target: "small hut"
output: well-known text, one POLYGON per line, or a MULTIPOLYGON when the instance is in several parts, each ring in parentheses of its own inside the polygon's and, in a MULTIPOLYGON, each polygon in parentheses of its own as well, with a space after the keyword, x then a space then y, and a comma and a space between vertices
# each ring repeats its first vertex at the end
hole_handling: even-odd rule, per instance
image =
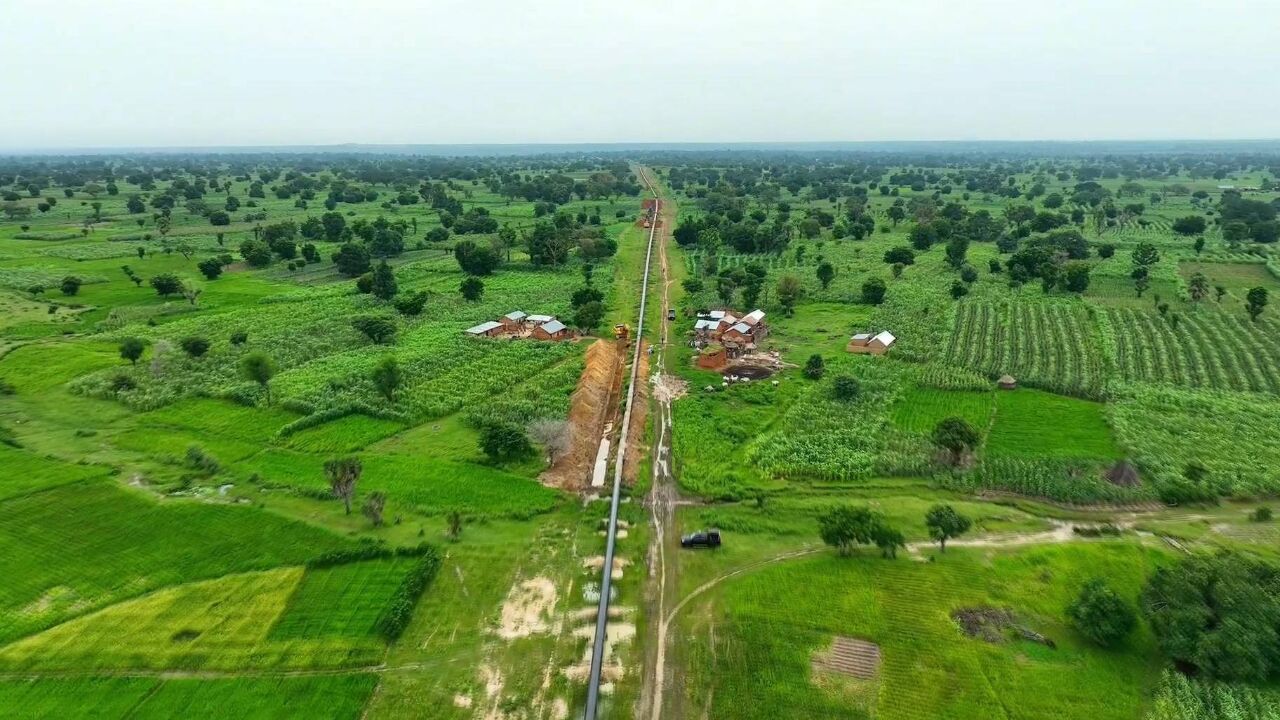
POLYGON ((1017 389, 1017 382, 1015 378, 1008 374, 1004 374, 998 379, 997 383, 999 388, 1005 390, 1013 390, 1017 389))

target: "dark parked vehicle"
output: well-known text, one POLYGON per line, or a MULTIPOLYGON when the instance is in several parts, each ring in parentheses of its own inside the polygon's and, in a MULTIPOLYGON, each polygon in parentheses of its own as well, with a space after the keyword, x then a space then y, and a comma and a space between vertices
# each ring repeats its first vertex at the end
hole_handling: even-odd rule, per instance
POLYGON ((681 546, 684 548, 718 548, 721 544, 721 538, 719 530, 710 530, 708 531, 699 531, 688 535, 684 535, 681 539, 681 546))
POLYGON ((673 309, 669 309, 667 316, 668 321, 674 321, 676 318, 676 311, 673 309))

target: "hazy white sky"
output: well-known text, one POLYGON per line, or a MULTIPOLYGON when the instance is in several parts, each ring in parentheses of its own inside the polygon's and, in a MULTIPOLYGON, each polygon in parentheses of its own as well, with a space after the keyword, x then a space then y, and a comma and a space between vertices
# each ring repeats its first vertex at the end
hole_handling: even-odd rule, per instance
POLYGON ((6 65, 0 126, 0 148, 47 147, 380 143, 1225 138, 1280 138, 1280 0, 658 0, 642 1, 350 0, 339 2, 276 0, 63 0, 45 3, 0 0, 0 42, 6 65))

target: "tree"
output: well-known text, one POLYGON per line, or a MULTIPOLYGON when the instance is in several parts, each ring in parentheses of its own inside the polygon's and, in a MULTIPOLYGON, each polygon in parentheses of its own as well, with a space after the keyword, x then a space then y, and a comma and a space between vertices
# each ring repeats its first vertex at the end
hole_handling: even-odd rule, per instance
POLYGON ((848 556, 858 544, 875 544, 880 548, 884 557, 895 557, 897 548, 904 546, 904 539, 901 533, 887 524, 882 514, 865 507, 843 506, 835 506, 824 512, 819 518, 819 534, 824 543, 837 549, 838 553, 843 556, 848 556))
POLYGON ((823 289, 826 290, 835 277, 836 273, 834 266, 830 262, 824 261, 818 265, 816 272, 817 277, 823 289))
POLYGON ((872 533, 877 521, 876 513, 865 507, 837 506, 828 510, 819 517, 819 534, 824 543, 837 549, 838 553, 843 556, 851 554, 855 546, 861 544, 868 544, 872 542, 872 533))
POLYGON ((337 252, 333 254, 332 260, 337 267, 339 273, 347 277, 357 277, 369 271, 371 266, 370 255, 363 245, 353 242, 347 242, 342 245, 337 252))
POLYGON ((136 365, 137 361, 141 358, 145 348, 144 342, 140 339, 135 337, 130 337, 122 340, 119 347, 119 353, 121 358, 129 361, 131 364, 136 365))
POLYGON ((885 263, 891 265, 895 264, 910 265, 914 264, 915 253, 911 248, 904 246, 899 246, 885 252, 883 259, 885 263))
POLYGON ((840 375, 835 378, 833 384, 833 395, 836 399, 844 401, 854 401, 861 395, 861 386, 859 381, 855 377, 848 375, 840 375))
POLYGON ((270 382, 276 373, 276 366, 273 360, 264 353, 254 352, 246 355, 240 360, 240 372, 242 377, 258 384, 265 392, 267 404, 271 404, 271 397, 270 382))
POLYGON ((182 282, 180 278, 171 273, 163 273, 150 278, 149 283, 161 297, 165 297, 182 292, 182 282))
POLYGON ((552 465, 570 448, 571 428, 566 421, 549 418, 545 418, 532 422, 528 429, 528 433, 532 440, 541 446, 546 454, 548 465, 552 465))
POLYGON ((233 331, 228 339, 233 346, 240 346, 247 342, 248 334, 246 331, 233 331))
POLYGON ((1194 668, 1207 677, 1220 680, 1263 681, 1275 678, 1280 671, 1280 654, 1275 653, 1280 644, 1280 569, 1268 563, 1231 552, 1221 552, 1216 554, 1194 554, 1183 558, 1177 563, 1158 567, 1142 591, 1141 605, 1163 652, 1173 660, 1194 668))
POLYGON ((873 277, 863 282, 861 289, 861 299, 864 304, 874 305, 878 305, 883 303, 887 289, 886 283, 881 278, 873 277))
POLYGON ((255 239, 247 239, 240 244, 239 249, 240 253, 246 264, 252 267, 265 267, 269 265, 273 258, 272 251, 269 245, 265 242, 255 239))
POLYGON ((959 463, 965 453, 973 449, 977 444, 980 438, 977 432, 967 421, 959 417, 949 417, 940 421, 934 428, 931 438, 934 444, 950 453, 953 464, 959 463))
POLYGON ((1247 292, 1246 299, 1246 309, 1252 321, 1256 322, 1257 318, 1261 315, 1268 303, 1268 292, 1266 288, 1262 287, 1254 287, 1247 292))
POLYGON ((590 330, 597 327, 601 321, 604 315, 604 309, 602 304, 598 301, 592 301, 584 304, 577 308, 574 314, 574 322, 575 326, 583 330, 590 330))
POLYGON ((958 268, 964 265, 969 245, 969 239, 965 236, 957 234, 951 237, 946 246, 946 255, 948 263, 954 268, 958 268))
POLYGON ((872 528, 872 542, 881 550, 882 556, 887 559, 894 559, 899 548, 905 547, 905 537, 900 531, 881 520, 872 528))
POLYGON ((471 276, 464 279, 460 285, 460 291, 464 299, 470 301, 475 302, 480 300, 484 292, 484 282, 477 277, 471 276))
POLYGON ((386 356, 374 368, 371 374, 371 379, 376 389, 390 402, 394 402, 396 390, 403 384, 403 374, 397 361, 393 356, 386 356))
POLYGON ((550 221, 541 220, 534 227, 528 238, 528 250, 531 262, 536 266, 555 266, 560 265, 567 261, 569 248, 567 242, 561 235, 560 229, 550 221))
POLYGON ((396 295, 398 289, 394 274, 387 262, 383 259, 374 269, 372 273, 371 292, 374 296, 384 301, 389 301, 396 295))
POLYGON ((465 240, 457 243, 454 249, 454 255, 461 269, 466 273, 471 275, 484 276, 490 275, 496 269, 500 262, 500 258, 497 252, 488 247, 479 246, 471 240, 465 240))
POLYGON ((350 508, 356 485, 362 473, 362 463, 358 458, 352 457, 327 460, 324 465, 324 472, 329 482, 332 495, 343 500, 346 515, 350 515, 350 508))
POLYGON ((379 344, 387 344, 394 342, 396 331, 396 323, 392 318, 380 315, 357 316, 351 320, 351 325, 373 342, 379 344))
POLYGON ((1065 286, 1068 291, 1078 293, 1082 293, 1088 289, 1090 282, 1090 267, 1087 263, 1079 262, 1073 262, 1066 265, 1064 274, 1065 278, 1065 286))
POLYGON ((204 356, 210 347, 210 343, 206 338, 193 336, 185 338, 180 341, 180 345, 186 354, 193 358, 198 358, 204 356))
POLYGON ((370 493, 361 507, 361 511, 364 516, 369 519, 375 528, 380 527, 383 523, 383 514, 386 502, 386 494, 380 491, 375 491, 370 493))
POLYGON ((532 450, 528 436, 522 428, 514 424, 506 422, 495 422, 484 425, 480 430, 479 444, 481 449, 491 460, 497 461, 508 460, 526 455, 532 450))
POLYGON ((1142 242, 1137 245, 1132 253, 1132 260, 1135 266, 1148 267, 1155 264, 1159 261, 1160 257, 1158 250, 1152 243, 1142 242))
POLYGON ((776 289, 776 296, 779 302, 782 306, 786 315, 791 316, 794 312, 794 306, 798 301, 802 291, 802 287, 799 278, 791 274, 787 274, 779 278, 776 289))
POLYGON ((231 222, 230 216, 226 211, 220 210, 216 210, 207 215, 211 225, 216 226, 228 226, 231 222))
POLYGON ((1193 274, 1188 283, 1188 292, 1191 299, 1196 302, 1202 301, 1208 296, 1209 290, 1209 282, 1207 277, 1201 272, 1197 272, 1193 274))
POLYGON ((77 295, 83 282, 79 277, 73 276, 65 276, 61 282, 60 289, 64 296, 73 296, 77 295))
POLYGON ((1173 231, 1181 235, 1188 236, 1203 234, 1207 226, 1205 218, 1198 215, 1190 215, 1178 219, 1173 222, 1172 227, 1173 231))
POLYGON ((204 276, 209 280, 215 280, 223 273, 223 267, 220 261, 215 258, 208 258, 198 263, 197 267, 204 276))
POLYGON ((964 534, 970 529, 972 524, 969 518, 958 513, 950 505, 940 504, 934 506, 927 511, 925 518, 925 523, 931 537, 940 543, 940 551, 945 553, 945 549, 947 540, 964 534))
POLYGON ((1097 251, 1100 258, 1108 259, 1114 256, 1116 249, 1115 245, 1107 243, 1098 246, 1097 251))
POLYGON ((969 289, 962 281, 954 281, 951 286, 949 291, 952 298, 957 300, 965 296, 969 293, 969 289))
POLYGON ((803 372, 806 377, 813 380, 818 380, 822 378, 825 373, 825 365, 823 357, 819 354, 813 354, 808 359, 804 368, 803 372))
POLYGON ((1097 644, 1106 647, 1114 647, 1136 627, 1136 613, 1132 606, 1122 598, 1101 579, 1093 579, 1085 584, 1077 597, 1069 606, 1067 613, 1072 623, 1079 632, 1097 644))

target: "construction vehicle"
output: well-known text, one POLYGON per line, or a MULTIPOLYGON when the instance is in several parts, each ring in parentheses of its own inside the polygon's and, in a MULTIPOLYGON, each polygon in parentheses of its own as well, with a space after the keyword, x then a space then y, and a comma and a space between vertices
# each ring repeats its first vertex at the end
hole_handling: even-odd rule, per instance
POLYGON ((614 326, 613 330, 615 338, 622 341, 628 340, 629 336, 629 327, 625 324, 618 324, 614 326))

